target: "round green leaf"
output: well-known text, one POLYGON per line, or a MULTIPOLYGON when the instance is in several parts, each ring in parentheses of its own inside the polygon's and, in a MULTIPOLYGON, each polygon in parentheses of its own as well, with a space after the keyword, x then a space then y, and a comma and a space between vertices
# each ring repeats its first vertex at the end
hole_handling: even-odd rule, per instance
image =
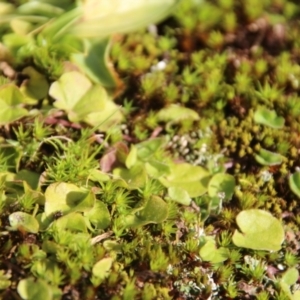
POLYGON ((278 117, 275 110, 270 110, 261 107, 256 110, 254 114, 254 121, 259 124, 261 124, 277 129, 283 128, 285 120, 283 117, 278 117))
POLYGON ((173 187, 171 186, 179 187, 187 191, 190 197, 195 197, 203 195, 207 190, 208 183, 210 178, 210 174, 207 170, 202 167, 198 166, 194 166, 190 164, 186 163, 179 164, 175 164, 172 166, 170 166, 170 174, 166 176, 162 176, 159 180, 165 187, 173 187))
POLYGON ((183 205, 190 205, 191 201, 191 199, 188 193, 183 189, 179 187, 169 187, 168 190, 168 194, 171 199, 172 200, 183 205))
POLYGON ((229 200, 231 199, 234 192, 235 184, 235 180, 233 176, 229 174, 217 173, 219 174, 214 175, 209 182, 208 187, 208 193, 210 197, 216 197, 221 198, 221 196, 223 200, 229 200), (223 196, 224 193, 224 198, 223 196))
POLYGON ((278 251, 281 247, 281 245, 284 239, 284 230, 282 225, 280 221, 274 217, 268 212, 263 210, 255 209, 251 209, 240 212, 237 216, 236 221, 240 229, 235 231, 233 237, 233 241, 236 246, 241 247, 248 248, 256 250, 261 250, 278 251))
POLYGON ((289 177, 289 186, 290 188, 293 192, 295 194, 300 198, 300 172, 297 172, 293 174, 289 177))
POLYGON ((255 160, 262 165, 268 166, 272 166, 281 164, 282 162, 282 157, 280 154, 274 153, 270 151, 264 149, 260 149, 259 153, 255 155, 255 160))
POLYGON ((47 80, 44 75, 40 73, 30 66, 25 68, 22 71, 23 74, 28 75, 29 79, 24 81, 23 82, 20 88, 20 89, 25 96, 30 99, 31 103, 32 104, 36 104, 38 100, 44 99, 47 95, 49 90, 49 84, 47 80))
POLYGON ((281 281, 285 283, 289 286, 290 286, 296 283, 299 277, 299 273, 297 269, 295 268, 289 268, 283 275, 281 279, 281 281))
POLYGON ((108 276, 113 262, 113 258, 111 257, 106 257, 97 262, 93 267, 92 272, 94 276, 99 278, 100 279, 104 279, 108 276))
POLYGON ((202 246, 199 252, 200 257, 205 261, 208 261, 212 263, 219 263, 224 261, 228 259, 229 255, 229 250, 223 247, 217 248, 215 242, 216 241, 207 241, 203 247, 202 246))
POLYGON ((126 216, 125 220, 124 221, 124 225, 127 227, 136 227, 145 225, 151 223, 161 223, 167 219, 168 215, 168 208, 167 203, 157 196, 152 196, 147 202, 143 208, 141 209, 135 209, 136 213, 126 216))
POLYGON ((37 233, 39 230, 39 224, 38 222, 33 216, 23 212, 16 212, 11 214, 10 213, 9 219, 10 225, 13 230, 19 230, 17 229, 28 231, 26 232, 37 233))
POLYGON ((129 6, 127 0, 112 0, 108 1, 102 0, 88 0, 83 2, 81 9, 83 16, 75 24, 73 21, 73 26, 69 26, 71 33, 82 38, 96 38, 105 37, 115 33, 123 33, 138 29, 161 20, 169 14, 171 10, 178 1, 176 0, 131 0, 129 6))
POLYGON ((47 216, 49 216, 58 211, 60 211, 64 214, 72 211, 76 211, 76 207, 78 207, 78 211, 82 211, 86 209, 92 209, 94 201, 94 196, 88 193, 84 190, 71 183, 66 183, 62 182, 60 183, 54 183, 48 186, 45 192, 45 212, 47 216))
POLYGON ((68 230, 80 232, 87 232, 87 224, 85 218, 81 215, 83 214, 72 212, 74 213, 70 213, 54 221, 53 224, 60 230, 68 230))
POLYGON ((133 167, 129 169, 123 168, 116 168, 112 171, 116 179, 117 178, 119 177, 123 179, 127 182, 130 189, 136 189, 141 187, 145 184, 147 177, 147 175, 144 164, 138 163, 133 166, 133 167))
POLYGON ((110 214, 108 210, 106 205, 102 202, 98 200, 97 200, 93 208, 84 214, 94 226, 96 226, 97 229, 103 229, 107 228, 110 224, 111 220, 110 214))
POLYGON ((19 294, 23 299, 30 300, 51 300, 53 299, 53 295, 51 287, 45 282, 43 280, 31 278, 25 278, 27 279, 23 279, 18 283, 17 290, 19 294))

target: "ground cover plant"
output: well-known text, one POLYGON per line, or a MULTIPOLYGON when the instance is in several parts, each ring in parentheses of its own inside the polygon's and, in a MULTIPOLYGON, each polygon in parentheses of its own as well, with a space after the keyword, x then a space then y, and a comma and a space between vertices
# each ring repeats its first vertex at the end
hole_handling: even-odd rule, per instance
POLYGON ((300 300, 299 264, 300 130, 300 51, 300 4, 290 0, 245 0, 133 1, 130 9, 123 6, 121 1, 45 1, 0 1, 0 299, 146 299, 221 299, 300 300))

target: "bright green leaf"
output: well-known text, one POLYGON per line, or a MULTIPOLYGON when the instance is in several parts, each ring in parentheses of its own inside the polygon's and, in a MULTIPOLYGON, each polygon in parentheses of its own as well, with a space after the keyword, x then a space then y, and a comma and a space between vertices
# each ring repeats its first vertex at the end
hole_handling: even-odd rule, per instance
POLYGON ((54 212, 60 211, 64 214, 72 211, 76 211, 76 207, 85 206, 85 208, 92 207, 92 201, 86 190, 80 188, 73 184, 61 182, 62 183, 54 183, 48 186, 45 192, 45 212, 47 216, 51 216, 54 212))
POLYGON ((283 127, 285 121, 283 117, 278 117, 275 110, 270 110, 261 107, 256 110, 254 114, 254 121, 259 124, 262 124, 268 126, 272 128, 279 129, 283 127))
POLYGON ((22 279, 18 282, 17 290, 19 294, 23 299, 30 300, 52 300, 53 298, 52 287, 51 287, 44 281, 40 279, 36 279, 31 277, 30 278, 22 279))
POLYGON ((300 172, 297 172, 295 173, 291 175, 290 174, 289 181, 289 186, 290 188, 293 192, 295 194, 300 198, 300 172))
POLYGON ((216 197, 221 198, 226 201, 231 199, 234 192, 235 184, 235 180, 233 176, 229 174, 217 173, 219 174, 214 175, 209 182, 208 187, 208 193, 210 197, 216 197), (222 193, 224 193, 224 197, 223 199, 222 193))
POLYGON ((194 110, 181 106, 173 104, 168 107, 161 109, 157 114, 157 119, 158 121, 167 122, 178 123, 184 120, 189 120, 194 121, 199 120, 199 115, 194 110))
POLYGON ((100 279, 105 279, 109 274, 109 272, 112 266, 113 260, 113 258, 111 257, 106 257, 97 262, 93 267, 92 272, 94 276, 99 278, 100 279))
POLYGON ((158 178, 162 176, 170 174, 170 169, 169 165, 166 164, 154 159, 150 159, 149 161, 145 163, 145 167, 148 175, 149 175, 154 178, 158 178))
POLYGON ((255 155, 255 160, 262 165, 268 166, 272 166, 281 164, 282 162, 282 157, 280 154, 274 153, 270 151, 264 149, 260 149, 259 153, 255 155))
POLYGON ((22 84, 20 88, 21 92, 28 98, 31 100, 26 102, 32 104, 36 104, 39 100, 43 99, 47 96, 49 89, 49 84, 44 75, 38 72, 33 68, 29 66, 22 70, 22 74, 29 76, 29 79, 25 80, 22 84))
POLYGON ((77 213, 73 212, 61 217, 53 222, 53 226, 54 225, 60 230, 66 230, 82 232, 87 232, 87 224, 85 218, 79 213, 77 213))
POLYGON ((125 161, 125 164, 128 169, 129 169, 136 163, 137 159, 137 148, 132 144, 130 148, 130 151, 125 161))
POLYGON ((112 0, 108 1, 102 0, 88 0, 83 2, 82 10, 83 14, 82 18, 69 29, 71 33, 82 38, 97 38, 109 36, 115 33, 124 33, 144 27, 152 23, 157 22, 166 17, 171 11, 178 1, 176 0, 166 0, 162 1, 158 0, 132 0, 128 6, 128 1, 124 0, 112 0))
POLYGON ((62 109, 68 112, 73 110, 75 106, 79 101, 88 91, 92 86, 91 82, 82 74, 78 72, 74 71, 72 72, 64 73, 57 81, 53 82, 50 88, 49 92, 50 96, 54 98, 56 101, 54 104, 55 107, 62 109))
POLYGON ((248 248, 256 250, 261 250, 278 251, 281 247, 281 245, 284 239, 284 230, 282 225, 280 221, 274 217, 268 212, 263 210, 255 209, 251 209, 243 211, 238 214, 236 220, 240 230, 235 230, 233 237, 233 241, 236 246, 241 247, 248 248))
POLYGON ((187 163, 182 163, 180 164, 175 164, 170 167, 170 174, 166 176, 162 176, 159 180, 164 186, 169 187, 179 187, 187 191, 190 197, 196 197, 204 194, 207 190, 208 183, 210 178, 210 174, 207 170, 202 167, 198 166, 194 166, 187 163))
POLYGON ((299 273, 297 269, 295 268, 290 268, 286 271, 285 271, 281 278, 281 281, 285 283, 289 286, 291 286, 296 283, 299 277, 299 273))
POLYGON ((160 223, 164 221, 165 221, 168 216, 168 207, 165 201, 163 201, 160 197, 156 196, 152 196, 147 202, 141 209, 139 208, 137 209, 135 214, 129 215, 125 217, 124 223, 126 227, 137 227, 145 225, 151 223, 160 223))
POLYGON ((37 189, 40 177, 40 174, 24 169, 20 171, 16 174, 15 180, 20 180, 24 181, 33 189, 37 189))
POLYGON ((169 187, 168 190, 168 195, 171 199, 172 200, 183 205, 190 205, 191 201, 191 199, 188 193, 183 189, 179 187, 169 187))
MULTIPOLYGON (((24 103, 24 97, 17 86, 11 83, 3 85, 0 88, 0 100, 7 104, 9 106, 16 106, 16 105, 24 103)), ((1 108, 2 110, 2 105, 1 108)))
POLYGON ((138 158, 146 162, 147 161, 160 149, 166 144, 166 140, 163 138, 160 137, 158 138, 149 139, 145 141, 135 145, 137 147, 138 153, 138 158))
POLYGON ((9 215, 9 220, 11 228, 11 229, 16 230, 20 230, 32 233, 37 233, 39 230, 39 224, 37 220, 33 216, 23 212, 15 212, 9 215))
POLYGON ((88 40, 85 41, 85 53, 75 53, 71 55, 72 61, 79 67, 81 71, 85 73, 93 82, 98 83, 105 87, 109 89, 115 88, 117 85, 117 78, 112 66, 109 60, 108 54, 110 46, 110 39, 106 38, 101 40, 92 41, 88 40))
POLYGON ((113 171, 114 177, 117 178, 119 177, 123 179, 127 182, 130 189, 134 189, 142 187, 145 183, 147 178, 147 174, 144 165, 141 163, 137 164, 135 164, 131 169, 121 168, 115 168, 113 171))
POLYGON ((220 263, 228 259, 229 255, 229 250, 223 247, 217 248, 215 242, 216 241, 210 240, 206 242, 204 246, 202 246, 199 252, 200 257, 205 261, 207 261, 213 263, 220 263))
POLYGON ((109 212, 106 205, 102 202, 98 200, 97 200, 93 208, 87 212, 84 213, 84 217, 85 215, 93 225, 98 229, 105 229, 110 225, 111 221, 110 213, 109 212))
POLYGON ((12 84, 5 84, 7 85, 2 85, 0 88, 0 108, 1 106, 0 115, 0 125, 5 125, 15 121, 27 115, 28 111, 21 106, 25 101, 24 102, 24 97, 16 85, 12 84))

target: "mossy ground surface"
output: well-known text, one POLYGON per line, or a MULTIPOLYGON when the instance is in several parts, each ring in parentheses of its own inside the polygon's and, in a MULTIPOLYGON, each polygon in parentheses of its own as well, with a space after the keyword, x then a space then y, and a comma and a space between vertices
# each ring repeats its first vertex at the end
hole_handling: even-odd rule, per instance
MULTIPOLYGON (((69 110, 55 107, 54 92, 33 103, 25 102, 29 114, 0 128, 0 297, 5 300, 25 299, 26 289, 35 285, 41 298, 30 295, 27 299, 146 299, 295 299, 299 299, 300 207, 299 151, 300 141, 300 6, 297 1, 279 0, 204 0, 187 0, 180 3, 173 15, 158 25, 125 35, 113 35, 109 58, 118 76, 119 87, 110 92, 123 117, 102 130, 95 129, 83 121, 74 121, 69 110), (273 225, 284 229, 284 239, 279 241, 279 249, 268 249, 257 242, 259 232, 254 232, 253 246, 241 246, 233 237, 238 230, 238 214, 252 210, 256 212, 267 211, 277 220, 273 225), (227 173, 230 177, 221 177, 220 185, 225 184, 224 192, 211 191, 209 181, 214 175, 227 173)), ((61 69, 51 70, 38 60, 32 58, 14 65, 17 77, 13 84, 19 88, 34 73, 24 74, 24 67, 33 66, 51 83, 59 78, 61 69)), ((1 68, 0 85, 10 82, 7 69, 1 68)), ((266 239, 278 244, 271 226, 266 233, 266 239)))

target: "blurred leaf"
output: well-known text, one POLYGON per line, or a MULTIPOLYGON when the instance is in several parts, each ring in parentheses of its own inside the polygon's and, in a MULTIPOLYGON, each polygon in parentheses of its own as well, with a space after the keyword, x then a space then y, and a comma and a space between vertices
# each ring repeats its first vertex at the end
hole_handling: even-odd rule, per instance
POLYGON ((191 199, 188 193, 183 189, 179 187, 169 187, 168 190, 168 195, 171 199, 172 200, 183 205, 190 205, 191 201, 191 199))
POLYGON ((268 212, 263 210, 255 209, 251 209, 249 210, 245 210, 239 213, 236 218, 237 223, 239 227, 239 230, 235 230, 233 237, 233 241, 236 246, 241 247, 248 248, 256 250, 263 250, 276 251, 280 250, 282 243, 284 239, 284 230, 282 225, 280 221, 274 217, 268 212))
POLYGON ((148 25, 159 21, 168 15, 178 1, 176 0, 132 0, 128 6, 128 1, 124 0, 112 0, 108 1, 104 0, 87 0, 83 2, 82 8, 83 16, 70 29, 70 33, 71 33, 82 38, 94 38, 107 37, 114 33, 123 33, 139 29, 148 25))
POLYGON ((289 268, 287 271, 286 270, 282 276, 280 281, 285 283, 289 286, 291 286, 296 283, 299 277, 299 273, 297 269, 295 268, 289 268))
POLYGON ((99 126, 99 129, 104 131, 108 129, 113 125, 120 122, 123 118, 123 115, 118 107, 108 96, 104 88, 99 85, 92 85, 86 77, 80 73, 75 71, 63 74, 58 81, 56 81, 51 85, 49 93, 56 101, 54 104, 55 107, 62 109, 68 112, 69 119, 74 122, 84 121, 93 126, 99 126))
POLYGON ((110 225, 111 221, 110 213, 109 212, 106 205, 102 202, 98 200, 97 200, 93 208, 87 212, 84 213, 84 217, 85 215, 89 220, 96 228, 97 229, 105 229, 110 225))
POLYGON ((235 184, 235 180, 233 176, 229 174, 225 174, 219 173, 215 175, 214 175, 209 182, 208 187, 208 193, 211 198, 216 197, 221 198, 226 201, 231 199, 234 192, 235 184), (219 194, 221 193, 225 193, 224 198, 219 194))
POLYGON ((17 290, 19 294, 23 299, 30 300, 53 300, 52 288, 44 281, 40 279, 36 279, 31 277, 29 278, 23 279, 19 281, 17 288, 17 290))
POLYGON ((85 41, 85 53, 75 53, 71 55, 71 60, 79 67, 81 71, 85 73, 93 82, 98 83, 105 87, 109 89, 115 88, 117 85, 118 79, 117 75, 114 71, 112 64, 109 62, 109 58, 108 54, 110 45, 110 39, 105 39, 98 41, 85 41))
POLYGON ((79 211, 85 210, 92 209, 93 205, 94 197, 84 189, 80 188, 73 184, 61 182, 62 183, 54 183, 48 186, 45 192, 45 212, 47 216, 51 216, 54 212, 61 211, 63 214, 78 210, 79 211))
POLYGON ((126 167, 129 169, 136 163, 137 159, 137 148, 132 144, 130 148, 130 152, 129 152, 125 162, 126 167))
POLYGON ((13 84, 5 84, 7 85, 2 85, 0 88, 0 108, 1 106, 0 115, 0 126, 8 124, 17 120, 27 115, 28 111, 20 106, 26 101, 24 101, 24 97, 18 88, 18 87, 13 84))
MULTIPOLYGON (((92 86, 91 82, 82 74, 78 72, 74 71, 72 72, 64 73, 57 81, 53 82, 50 88, 49 93, 56 101, 54 104, 55 107, 62 109, 68 112, 73 110, 75 106, 80 100, 88 91, 92 86)), ((92 110, 91 106, 87 106, 90 111, 92 110)))
POLYGON ((138 153, 137 151, 138 158, 146 162, 147 161, 159 150, 166 144, 166 142, 165 138, 160 137, 158 138, 149 139, 143 142, 139 143, 135 145, 137 147, 138 153))
MULTIPOLYGON (((49 85, 44 75, 38 72, 33 68, 32 67, 28 67, 22 70, 22 74, 30 76, 29 77, 29 79, 24 80, 21 85, 20 89, 25 96, 31 100, 30 104, 36 104, 38 100, 44 99, 48 94, 49 89, 49 85)), ((29 103, 28 100, 27 103, 29 103)))
POLYGON ((66 215, 61 217, 53 222, 53 225, 55 225, 57 229, 62 230, 66 230, 82 232, 87 232, 87 224, 84 217, 83 218, 82 214, 74 212, 71 212, 66 215))
POLYGON ((170 174, 160 177, 159 180, 164 186, 169 187, 179 187, 187 191, 190 197, 195 197, 203 195, 207 190, 208 183, 210 179, 210 174, 207 170, 202 167, 198 166, 194 166, 187 163, 182 163, 180 164, 175 164, 172 166, 170 166, 170 174))
POLYGON ((36 189, 37 189, 40 177, 40 174, 24 169, 20 171, 16 174, 15 180, 21 180, 26 182, 33 190, 36 189))
POLYGON ((161 223, 167 219, 168 215, 168 207, 165 201, 163 201, 160 197, 156 196, 152 196, 151 198, 147 200, 146 204, 142 207, 137 207, 139 208, 135 210, 135 214, 128 215, 125 217, 124 224, 127 227, 136 227, 143 226, 150 223, 161 223))
POLYGON ((99 278, 100 279, 105 279, 109 274, 109 272, 112 266, 113 260, 113 258, 111 257, 106 257, 97 262, 93 267, 92 270, 93 275, 99 278))
POLYGON ((289 176, 289 186, 293 193, 297 195, 300 199, 300 172, 295 172, 295 173, 289 176))
POLYGON ((284 125, 285 119, 282 117, 278 117, 275 110, 270 110, 261 107, 256 110, 254 114, 254 121, 259 124, 262 124, 268 126, 272 128, 279 129, 283 127, 284 125))
POLYGON ((255 160, 262 165, 271 166, 278 165, 282 163, 282 157, 280 154, 274 153, 270 151, 264 149, 260 149, 259 153, 257 154, 255 154, 255 160))
POLYGON ((189 120, 194 121, 199 120, 199 115, 194 110, 181 106, 173 104, 168 107, 161 109, 157 114, 157 120, 163 122, 167 122, 178 123, 184 120, 189 120))
POLYGON ((161 162, 154 159, 150 159, 149 161, 145 163, 145 167, 148 175, 149 175, 154 178, 158 178, 162 176, 170 174, 170 169, 169 165, 166 164, 161 162))
POLYGON ((145 184, 147 177, 147 175, 144 164, 140 163, 136 163, 131 169, 121 168, 114 168, 113 173, 115 178, 120 177, 125 180, 128 184, 128 188, 131 189, 136 189, 141 187, 145 184))
POLYGON ((22 212, 15 212, 9 215, 9 220, 11 228, 11 229, 15 230, 19 230, 28 232, 33 233, 37 233, 39 230, 39 224, 37 220, 32 216, 26 213, 22 212))
POLYGON ((229 255, 230 254, 229 249, 223 247, 217 248, 216 245, 215 241, 211 240, 210 240, 206 242, 204 246, 202 246, 199 252, 200 257, 205 261, 207 261, 213 263, 220 263, 228 259, 229 255))

